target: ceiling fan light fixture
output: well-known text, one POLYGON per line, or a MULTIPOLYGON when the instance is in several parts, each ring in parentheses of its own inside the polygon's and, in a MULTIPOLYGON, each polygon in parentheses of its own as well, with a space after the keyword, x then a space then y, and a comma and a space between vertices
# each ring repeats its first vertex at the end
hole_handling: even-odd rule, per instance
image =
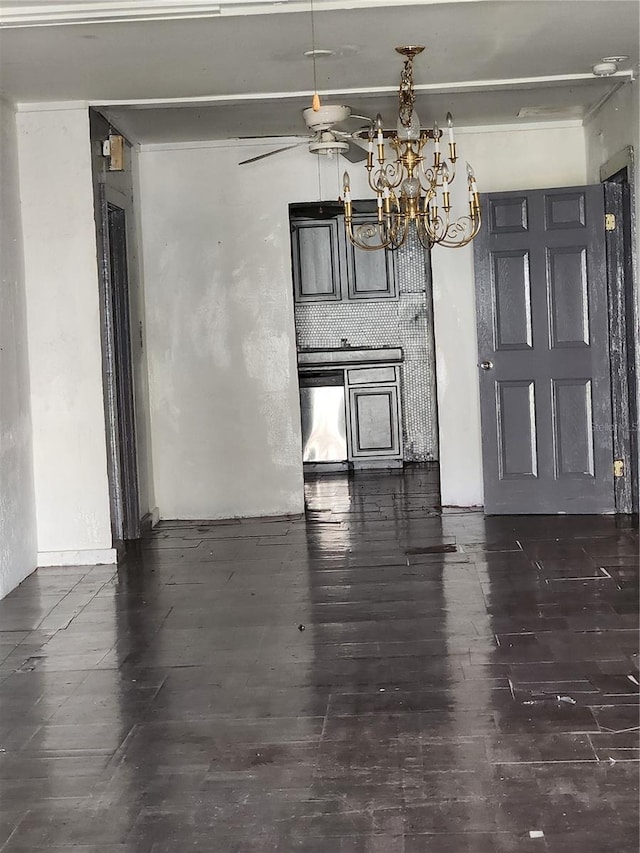
POLYGON ((335 155, 346 151, 350 148, 347 142, 339 140, 329 131, 321 132, 318 137, 310 141, 309 146, 309 151, 314 154, 331 157, 335 155))
POLYGON ((612 76, 618 71, 618 67, 616 62, 604 61, 597 63, 593 66, 592 71, 595 76, 602 77, 612 76))
POLYGON ((615 55, 604 57, 592 67, 592 71, 595 76, 603 77, 612 76, 618 71, 618 64, 628 59, 628 56, 624 55, 615 55))
POLYGON ((435 244, 455 249, 469 244, 478 233, 481 223, 480 199, 475 174, 467 163, 466 177, 468 196, 468 211, 453 219, 450 187, 456 177, 457 149, 451 112, 446 115, 447 144, 443 138, 444 134, 435 122, 432 128, 422 128, 416 111, 412 71, 413 59, 424 50, 423 46, 410 45, 395 48, 405 59, 400 81, 397 123, 393 131, 385 130, 380 115, 369 125, 366 167, 369 186, 376 196, 377 206, 376 220, 354 225, 349 175, 345 171, 343 183, 343 197, 346 235, 352 244, 366 251, 395 250, 404 244, 412 229, 422 246, 429 249, 435 244), (385 139, 396 157, 386 158, 385 139), (431 141, 434 145, 431 157, 426 154, 426 147, 431 141))

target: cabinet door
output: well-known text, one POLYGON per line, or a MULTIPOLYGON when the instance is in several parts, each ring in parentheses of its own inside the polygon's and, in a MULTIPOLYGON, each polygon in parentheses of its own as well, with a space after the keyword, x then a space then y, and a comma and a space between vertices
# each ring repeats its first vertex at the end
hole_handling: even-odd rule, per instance
POLYGON ((292 255, 295 298, 297 302, 320 301, 333 301, 341 299, 338 224, 336 218, 324 220, 295 220, 291 222, 292 236, 292 255))
MULTIPOLYGON (((368 299, 395 298, 397 294, 394 253, 386 250, 367 251, 353 246, 345 235, 347 266, 348 292, 349 299, 368 299)), ((359 215, 354 215, 354 228, 358 225, 372 220, 371 214, 359 215)), ((340 224, 343 228, 343 219, 340 224)))
POLYGON ((369 457, 399 457, 401 452, 399 422, 398 390, 396 386, 385 387, 351 388, 349 396, 350 410, 351 451, 354 458, 369 457))

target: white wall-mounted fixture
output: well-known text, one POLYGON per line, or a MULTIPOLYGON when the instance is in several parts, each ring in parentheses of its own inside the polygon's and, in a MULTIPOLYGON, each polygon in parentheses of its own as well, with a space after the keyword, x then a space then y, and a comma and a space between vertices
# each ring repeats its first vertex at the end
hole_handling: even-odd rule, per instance
POLYGON ((110 134, 108 138, 102 142, 102 153, 104 157, 108 159, 108 167, 109 171, 123 171, 125 167, 124 162, 124 137, 116 134, 110 134))
POLYGON ((602 77, 611 76, 617 73, 619 64, 629 58, 625 55, 618 55, 616 56, 610 56, 602 58, 602 60, 594 65, 592 69, 594 75, 602 77))

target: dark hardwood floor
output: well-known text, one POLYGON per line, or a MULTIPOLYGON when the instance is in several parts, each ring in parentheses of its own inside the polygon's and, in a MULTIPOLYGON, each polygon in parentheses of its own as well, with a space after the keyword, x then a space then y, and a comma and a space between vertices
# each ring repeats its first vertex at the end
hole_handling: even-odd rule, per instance
POLYGON ((638 534, 629 520, 606 517, 484 517, 481 512, 437 509, 437 470, 425 465, 400 472, 320 478, 307 482, 307 519, 162 523, 122 567, 41 569, 0 604, 0 850, 4 853, 248 853, 255 850, 328 853, 638 853, 638 534))

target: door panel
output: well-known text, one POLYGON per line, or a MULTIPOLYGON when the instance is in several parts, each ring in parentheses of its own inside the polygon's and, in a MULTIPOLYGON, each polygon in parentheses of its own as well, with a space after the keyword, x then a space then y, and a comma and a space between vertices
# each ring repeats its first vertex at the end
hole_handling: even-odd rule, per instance
POLYGON ((604 212, 601 186, 497 194, 485 198, 486 226, 474 243, 475 256, 485 505, 487 514, 530 513, 599 513, 614 512, 607 300, 604 246, 604 212))
POLYGON ((579 247, 554 248, 549 250, 547 256, 548 268, 547 272, 550 332, 550 342, 552 348, 562 347, 589 346, 589 323, 586 254, 585 247, 579 247))
POLYGON ((528 252, 524 251, 496 253, 492 256, 494 266, 493 270, 495 291, 495 334, 496 348, 501 350, 514 349, 530 349, 532 345, 531 314, 531 302, 528 252))
POLYGON ((499 449, 499 475, 502 480, 514 478, 533 477, 537 476, 537 462, 535 412, 535 390, 533 382, 523 381, 496 382, 499 449))
POLYGON ((352 454, 354 458, 365 456, 397 456, 400 452, 398 395, 396 386, 376 389, 350 389, 350 407, 352 454))

